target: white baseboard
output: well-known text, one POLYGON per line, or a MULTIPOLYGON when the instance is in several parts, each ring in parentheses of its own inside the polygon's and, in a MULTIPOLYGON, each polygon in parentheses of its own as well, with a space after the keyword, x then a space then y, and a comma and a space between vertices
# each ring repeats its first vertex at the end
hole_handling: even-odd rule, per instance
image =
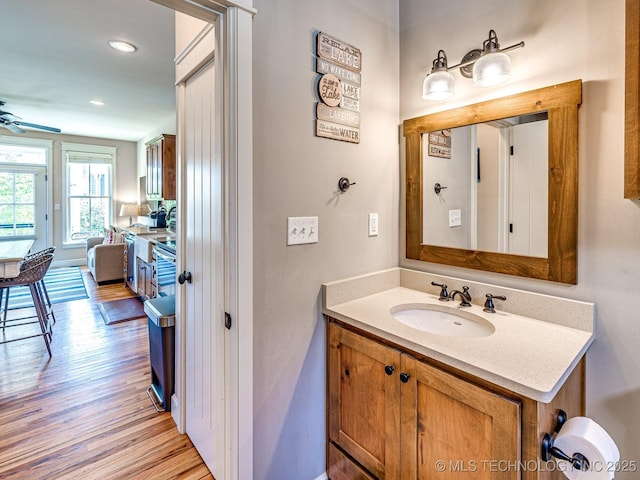
POLYGON ((51 265, 52 268, 59 267, 60 267, 82 266, 86 265, 86 260, 82 259, 69 259, 67 260, 57 260, 59 261, 54 260, 51 265))
POLYGON ((182 434, 186 433, 185 430, 185 426, 181 424, 180 419, 180 408, 178 398, 175 392, 171 397, 171 414, 178 431, 182 434))

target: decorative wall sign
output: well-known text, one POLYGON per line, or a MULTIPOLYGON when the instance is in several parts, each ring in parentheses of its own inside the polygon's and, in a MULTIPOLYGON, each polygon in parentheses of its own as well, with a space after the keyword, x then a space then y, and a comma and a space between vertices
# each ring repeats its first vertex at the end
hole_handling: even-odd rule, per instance
POLYGON ((361 74, 354 72, 325 60, 318 58, 316 62, 316 71, 321 74, 324 73, 330 73, 342 80, 347 81, 356 85, 361 85, 361 74))
POLYGON ((353 143, 360 143, 360 111, 361 75, 362 55, 360 50, 320 31, 317 35, 317 53, 316 70, 321 76, 318 81, 318 93, 320 101, 316 107, 316 136, 353 143))
POLYGON ((360 143, 359 132, 359 128, 357 128, 330 122, 318 119, 316 123, 316 135, 322 137, 338 140, 354 143, 360 143))
POLYGON ((361 68, 361 54, 360 50, 320 31, 317 36, 317 48, 318 56, 334 63, 336 63, 356 72, 360 72, 361 68))
POLYGON ((346 97, 342 97, 340 103, 340 107, 346 109, 357 112, 359 112, 360 109, 359 100, 355 100, 351 98, 346 97))
POLYGON ((331 107, 319 102, 316 110, 318 119, 339 123, 345 125, 356 127, 360 127, 360 113, 339 108, 331 107))
POLYGON ((359 100, 360 96, 360 87, 351 84, 344 81, 341 82, 342 90, 342 95, 351 98, 355 100, 359 100))
POLYGON ((339 105, 342 96, 341 91, 342 91, 339 79, 331 74, 325 74, 319 79, 318 89, 321 100, 326 104, 332 107, 339 105))
POLYGON ((452 144, 451 135, 451 128, 428 133, 428 155, 431 156, 451 159, 451 148, 452 144))

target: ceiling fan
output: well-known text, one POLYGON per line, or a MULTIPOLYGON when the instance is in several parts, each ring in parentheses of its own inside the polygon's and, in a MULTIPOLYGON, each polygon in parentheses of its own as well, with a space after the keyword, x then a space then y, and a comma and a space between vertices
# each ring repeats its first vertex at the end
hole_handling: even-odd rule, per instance
MULTIPOLYGON (((0 109, 0 126, 5 128, 14 133, 22 134, 26 132, 22 127, 41 130, 56 133, 60 133, 61 129, 47 126, 24 122, 18 117, 9 112, 4 111, 0 109)), ((0 107, 4 106, 6 102, 0 100, 0 107)))

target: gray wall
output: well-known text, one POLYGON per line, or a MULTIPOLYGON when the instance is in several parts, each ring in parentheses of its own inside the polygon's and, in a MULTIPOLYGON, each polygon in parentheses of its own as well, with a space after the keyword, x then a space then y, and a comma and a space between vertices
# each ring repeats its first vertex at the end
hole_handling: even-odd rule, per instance
POLYGON ((451 158, 443 158, 428 155, 428 144, 427 135, 423 135, 423 183, 425 187, 423 191, 423 205, 424 219, 422 240, 424 244, 460 248, 470 248, 471 204, 471 157, 472 127, 451 128, 451 158), (449 210, 461 210, 461 226, 449 227, 449 210), (446 187, 439 194, 435 193, 434 186, 437 182, 446 187))
POLYGON ((254 76, 254 339, 254 479, 315 479, 325 471, 325 327, 321 312, 320 283, 397 265, 399 200, 398 135, 398 0, 255 0, 253 60, 254 76), (361 143, 356 145, 315 137, 315 34, 320 30, 362 49, 361 143), (286 247, 286 222, 288 216, 319 216, 319 243, 286 247), (367 217, 369 212, 379 212, 379 236, 368 238, 367 217), (337 194, 337 182, 342 175, 357 183, 346 194, 337 194))
MULTIPOLYGON (((638 285, 640 277, 640 203, 623 199, 624 65, 624 0, 597 1, 563 0, 493 0, 482 4, 469 0, 437 4, 420 0, 403 0, 400 4, 400 41, 401 63, 400 106, 402 119, 508 94, 581 78, 583 82, 583 103, 579 111, 579 192, 578 285, 570 286, 416 262, 406 260, 402 241, 400 263, 405 266, 554 295, 595 302, 597 306, 597 338, 587 355, 587 414, 607 429, 619 446, 622 460, 640 461, 640 334, 638 285), (439 104, 424 102, 420 97, 420 85, 438 49, 445 49, 451 63, 456 62, 470 49, 479 47, 491 28, 496 29, 502 47, 524 40, 527 47, 511 52, 514 74, 511 82, 503 86, 479 90, 455 72, 458 95, 451 101, 439 104)), ((616 480, 636 480, 638 473, 622 472, 615 475, 616 480)), ((404 210, 401 214, 401 235, 404 235, 404 210)))

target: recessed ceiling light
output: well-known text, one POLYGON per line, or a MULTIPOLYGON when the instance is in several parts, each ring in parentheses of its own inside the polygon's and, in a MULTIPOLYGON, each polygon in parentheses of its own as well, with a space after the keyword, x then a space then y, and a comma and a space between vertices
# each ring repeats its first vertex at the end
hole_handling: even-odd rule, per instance
POLYGON ((105 104, 106 103, 100 100, 91 100, 88 102, 96 106, 104 106, 105 104))
POLYGON ((132 53, 136 51, 137 47, 134 45, 130 43, 122 41, 116 40, 110 40, 108 43, 110 47, 121 52, 128 53, 132 53))

